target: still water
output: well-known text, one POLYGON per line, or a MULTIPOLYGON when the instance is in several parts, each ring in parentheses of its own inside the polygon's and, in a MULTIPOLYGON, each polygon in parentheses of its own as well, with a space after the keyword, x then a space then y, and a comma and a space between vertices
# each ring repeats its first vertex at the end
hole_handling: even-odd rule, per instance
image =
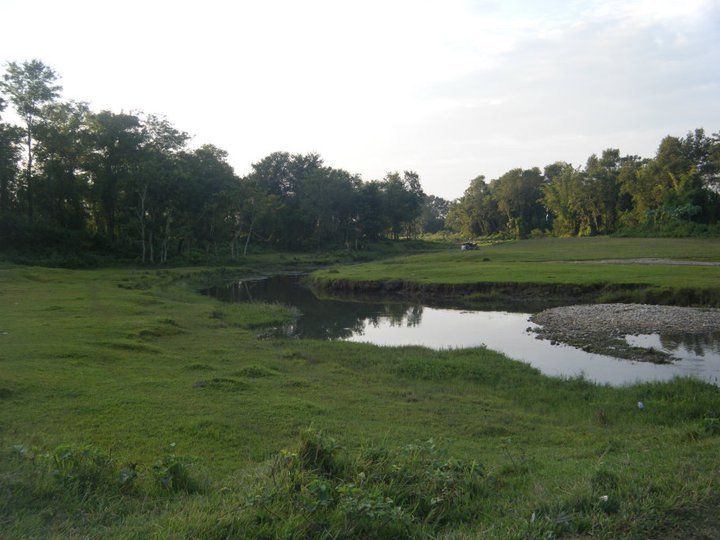
POLYGON ((360 302, 331 298, 320 299, 310 290, 300 284, 298 276, 275 276, 265 279, 240 281, 229 286, 210 289, 206 293, 227 301, 280 303, 296 308, 301 315, 283 330, 286 335, 301 338, 356 341, 388 346, 417 345, 437 349, 465 348, 482 346, 501 352, 511 358, 528 363, 548 375, 566 377, 582 375, 594 382, 621 385, 640 381, 667 380, 677 376, 690 376, 720 384, 720 335, 694 337, 680 336, 627 336, 628 341, 633 345, 664 350, 681 359, 669 365, 659 365, 623 360, 601 355, 588 353, 576 348, 562 345, 551 345, 549 341, 535 339, 534 324, 529 321, 530 314, 505 311, 474 311, 433 307, 414 303, 386 302, 360 302))

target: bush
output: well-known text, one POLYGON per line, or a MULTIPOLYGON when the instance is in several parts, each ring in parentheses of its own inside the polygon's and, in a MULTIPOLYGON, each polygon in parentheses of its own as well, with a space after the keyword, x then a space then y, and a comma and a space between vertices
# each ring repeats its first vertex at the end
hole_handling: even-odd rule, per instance
POLYGON ((180 492, 193 493, 201 491, 199 483, 190 476, 189 467, 193 461, 192 459, 171 454, 163 457, 153 466, 153 476, 157 484, 161 489, 171 492, 180 492))
MULTIPOLYGON (((230 523, 218 524, 221 530, 243 530, 248 537, 319 538, 432 538, 445 524, 475 517, 486 491, 485 478, 481 467, 476 462, 465 462, 446 457, 431 441, 398 449, 379 447, 364 447, 354 456, 349 456, 335 440, 319 431, 309 430, 303 433, 297 452, 283 451, 274 458, 267 476, 262 478, 254 495, 249 497, 245 510, 230 523)), ((206 531, 210 537, 219 531, 206 531)))

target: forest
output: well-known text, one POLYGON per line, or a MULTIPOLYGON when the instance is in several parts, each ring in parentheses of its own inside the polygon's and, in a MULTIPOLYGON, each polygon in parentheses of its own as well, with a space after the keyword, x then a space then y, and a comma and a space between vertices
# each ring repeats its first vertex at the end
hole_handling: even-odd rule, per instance
POLYGON ((359 250, 376 240, 410 238, 443 232, 465 239, 491 235, 519 238, 541 235, 578 236, 613 234, 682 236, 691 235, 717 235, 720 210, 720 132, 708 136, 701 127, 683 137, 666 136, 652 159, 623 155, 615 148, 590 157, 582 168, 560 161, 539 169, 514 169, 489 182, 482 175, 473 179, 462 197, 452 202, 424 193, 418 172, 389 172, 383 179, 364 181, 360 175, 326 165, 319 154, 272 153, 253 164, 251 172, 240 178, 228 162, 228 153, 210 143, 191 148, 189 135, 161 116, 139 112, 92 111, 86 103, 62 99, 58 73, 39 60, 7 63, 0 85, 0 160, 0 246, 7 250, 58 250, 102 252, 145 263, 165 263, 176 256, 186 260, 213 255, 236 259, 258 245, 294 250, 346 248, 359 250), (12 109, 18 121, 5 119, 12 109))

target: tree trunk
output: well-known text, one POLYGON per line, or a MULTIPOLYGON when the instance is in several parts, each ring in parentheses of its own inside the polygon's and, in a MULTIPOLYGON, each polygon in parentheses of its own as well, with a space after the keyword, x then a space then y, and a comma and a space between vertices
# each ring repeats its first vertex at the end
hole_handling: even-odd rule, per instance
POLYGON ((249 245, 253 230, 254 222, 254 218, 251 222, 249 230, 245 244, 243 254, 244 258, 247 254, 247 253, 249 245))
POLYGON ((154 264, 154 238, 153 229, 150 229, 148 242, 149 248, 149 259, 151 264, 154 264))
POLYGON ((147 185, 144 185, 142 191, 138 193, 140 200, 140 207, 138 211, 138 215, 140 226, 141 231, 142 253, 142 263, 145 264, 146 262, 146 254, 147 250, 146 241, 146 233, 145 210, 145 204, 147 193, 147 185))
POLYGON ((31 224, 33 222, 34 206, 33 196, 34 194, 34 187, 32 184, 32 168, 33 164, 32 143, 32 120, 28 118, 27 123, 28 130, 27 135, 27 146, 28 158, 26 174, 28 209, 28 217, 31 224))

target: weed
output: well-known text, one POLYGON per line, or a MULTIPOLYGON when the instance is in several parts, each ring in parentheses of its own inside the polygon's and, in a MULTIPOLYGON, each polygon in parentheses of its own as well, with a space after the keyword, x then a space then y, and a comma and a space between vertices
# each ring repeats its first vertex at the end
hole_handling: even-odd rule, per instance
POLYGON ((234 375, 243 377, 252 378, 262 378, 271 377, 277 375, 275 371, 262 366, 252 365, 243 368, 240 370, 234 373, 234 375))
POLYGON ((192 371, 210 371, 215 369, 214 367, 208 364, 197 362, 199 363, 194 363, 187 366, 186 367, 185 369, 192 371))
POLYGON ((207 389, 225 391, 241 391, 246 389, 249 387, 247 383, 231 378, 214 378, 209 380, 199 380, 192 384, 193 388, 207 389))
POLYGON ((190 476, 189 468, 195 461, 194 459, 173 454, 169 454, 164 456, 154 464, 152 468, 153 476, 157 484, 162 490, 170 492, 176 492, 195 493, 201 491, 201 487, 198 481, 194 479, 190 476))
POLYGON ((363 538, 430 538, 447 523, 471 518, 485 491, 483 470, 479 465, 449 458, 430 441, 397 449, 382 447, 364 447, 353 457, 347 455, 336 440, 316 430, 305 430, 297 452, 283 451, 274 459, 268 476, 260 482, 256 494, 250 497, 242 515, 238 518, 248 529, 248 536, 264 535, 270 537, 286 537, 289 530, 295 531, 288 537, 363 538))
POLYGON ((720 435, 720 418, 705 417, 702 421, 702 427, 704 432, 709 435, 720 435))

